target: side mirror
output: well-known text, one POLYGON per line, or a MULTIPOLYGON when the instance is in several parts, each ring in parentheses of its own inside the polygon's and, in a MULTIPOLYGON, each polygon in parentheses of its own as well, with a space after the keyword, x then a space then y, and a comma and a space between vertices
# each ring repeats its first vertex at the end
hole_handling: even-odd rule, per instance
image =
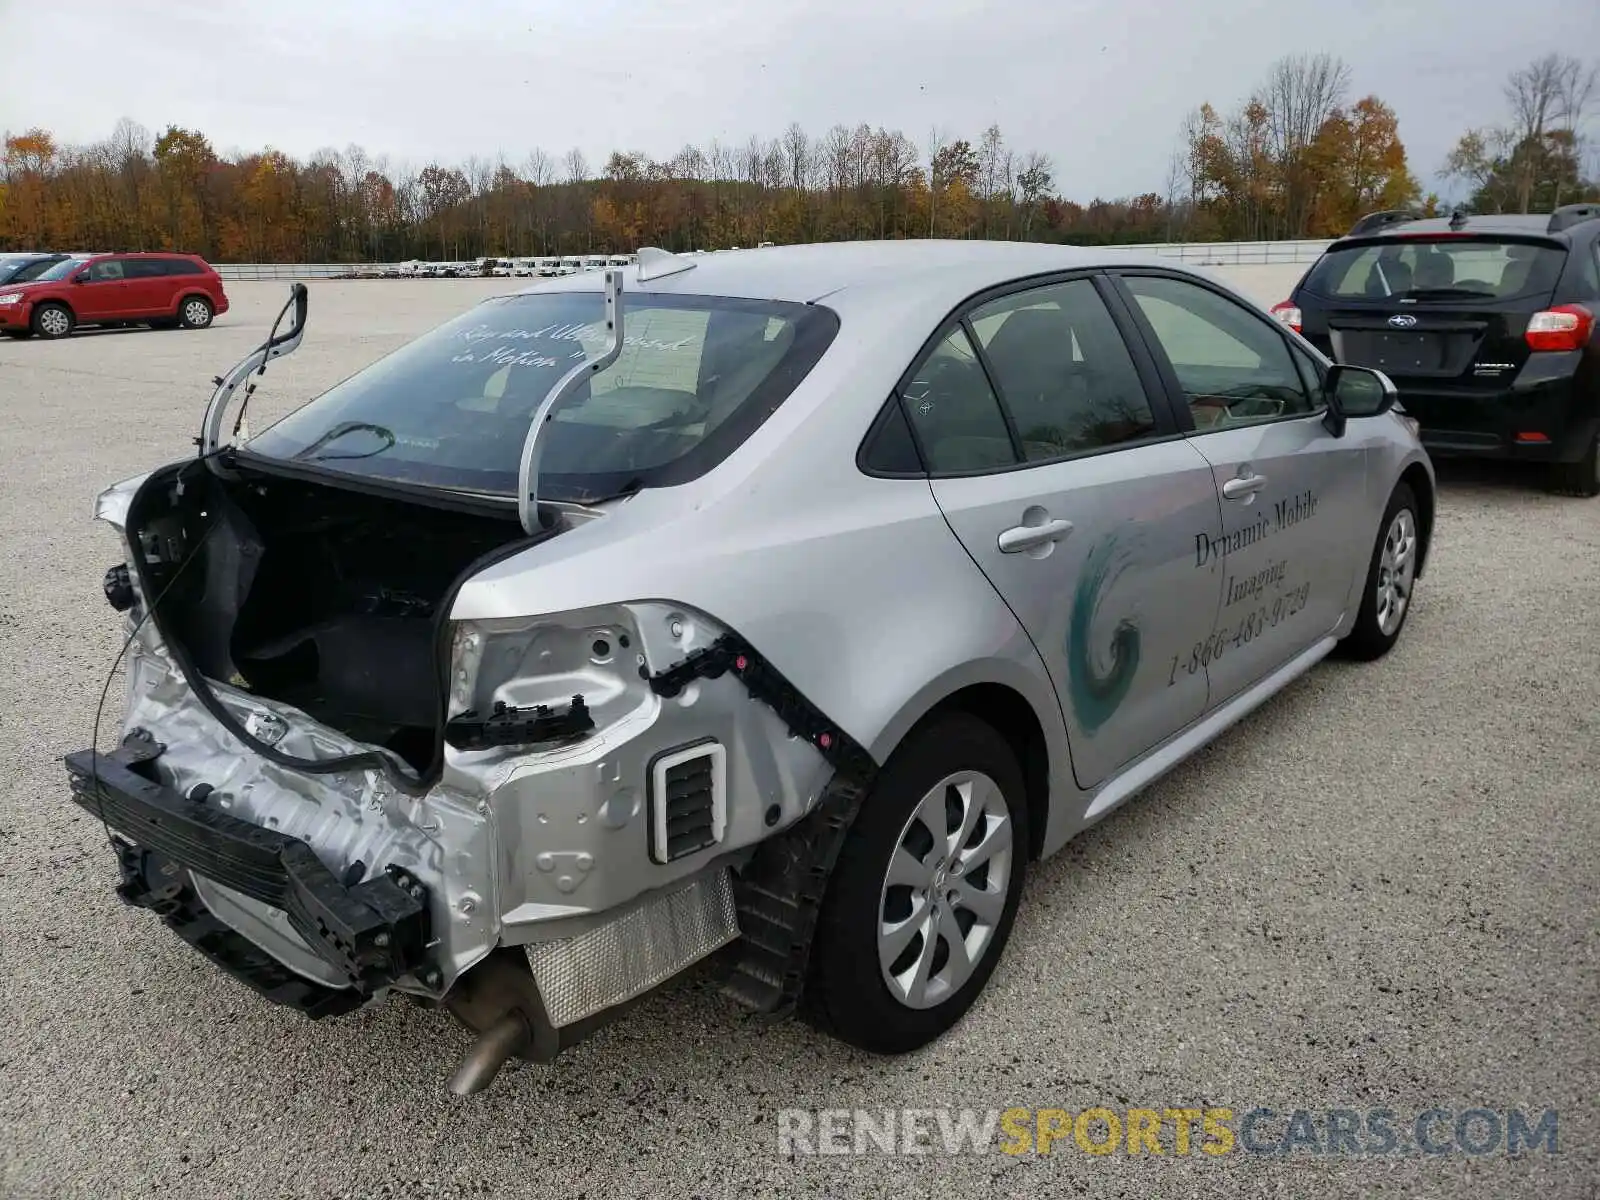
POLYGON ((71 282, 75 284, 83 284, 89 281, 89 271, 81 271, 71 276, 71 282))
POLYGON ((1380 416, 1394 407, 1398 399, 1397 388, 1386 374, 1377 369, 1346 364, 1335 364, 1329 369, 1323 389, 1329 405, 1329 429, 1336 436, 1343 436, 1347 419, 1380 416))

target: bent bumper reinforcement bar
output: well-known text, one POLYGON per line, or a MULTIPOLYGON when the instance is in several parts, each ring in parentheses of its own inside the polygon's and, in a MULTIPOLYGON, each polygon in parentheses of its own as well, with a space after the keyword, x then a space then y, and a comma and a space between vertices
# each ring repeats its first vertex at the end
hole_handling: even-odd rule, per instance
MULTIPOLYGON (((294 929, 314 952, 348 979, 355 1006, 382 987, 405 975, 428 975, 423 956, 430 935, 426 889, 406 872, 393 868, 348 888, 302 840, 250 824, 153 780, 149 765, 165 748, 149 738, 133 734, 111 755, 85 749, 64 757, 74 801, 134 844, 115 844, 125 878, 118 892, 126 902, 158 911, 176 931, 219 966, 269 996, 315 1015, 326 1015, 260 987, 258 964, 240 966, 242 937, 224 937, 182 875, 189 871, 286 913, 294 929)), ((261 952, 253 949, 244 959, 260 959, 261 952)))

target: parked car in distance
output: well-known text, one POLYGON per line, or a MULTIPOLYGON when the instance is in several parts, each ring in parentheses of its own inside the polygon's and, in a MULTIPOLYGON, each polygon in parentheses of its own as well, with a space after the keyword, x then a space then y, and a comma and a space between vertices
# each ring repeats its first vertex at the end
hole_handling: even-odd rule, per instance
POLYGON ((221 279, 210 265, 198 256, 169 253, 104 254, 63 259, 26 284, 0 288, 0 331, 12 337, 64 338, 80 327, 146 324, 156 328, 205 328, 230 306, 221 279))
POLYGON ((889 1054, 921 1047, 961 1019, 1000 960, 1030 869, 1336 651, 1377 660, 1400 638, 1428 552, 1436 502, 1433 469, 1381 371, 1335 364, 1226 285, 1163 259, 1017 242, 886 241, 778 247, 693 257, 643 250, 637 266, 576 274, 488 300, 345 380, 240 446, 222 439, 226 401, 273 348, 263 347, 223 376, 204 420, 199 453, 106 490, 95 513, 120 531, 122 555, 104 581, 129 638, 122 747, 66 756, 74 800, 112 828, 124 901, 149 908, 219 967, 312 1017, 348 1011, 391 992, 443 1003, 479 1035, 451 1087, 474 1092, 513 1054, 545 1061, 670 977, 729 946, 727 991, 755 1013, 803 1012, 851 1044, 889 1054))
POLYGON ((1405 211, 1374 212, 1330 246, 1273 314, 1337 361, 1380 368, 1395 381, 1403 409, 1420 423, 1422 441, 1434 457, 1474 456, 1548 463, 1549 483, 1556 491, 1590 498, 1600 493, 1600 204, 1571 204, 1548 214, 1468 215, 1424 219, 1405 211))
POLYGON ((33 281, 54 265, 73 256, 63 253, 21 253, 0 256, 0 288, 10 284, 19 284, 33 281))

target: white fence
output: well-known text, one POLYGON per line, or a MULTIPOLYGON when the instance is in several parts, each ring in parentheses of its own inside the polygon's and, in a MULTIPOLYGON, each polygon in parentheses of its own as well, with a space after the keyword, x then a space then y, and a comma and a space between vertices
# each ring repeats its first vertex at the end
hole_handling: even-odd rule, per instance
MULTIPOLYGON (((1144 254, 1177 259, 1198 265, 1220 266, 1313 263, 1331 243, 1326 240, 1137 244, 1097 247, 1103 250, 1144 254)), ((236 264, 213 264, 223 279, 231 281, 272 281, 345 277, 378 277, 397 272, 400 264, 359 263, 281 264, 240 263, 236 264)))
POLYGON ((1172 243, 1102 247, 1177 259, 1199 265, 1225 266, 1314 263, 1331 244, 1331 240, 1301 240, 1295 241, 1172 243))

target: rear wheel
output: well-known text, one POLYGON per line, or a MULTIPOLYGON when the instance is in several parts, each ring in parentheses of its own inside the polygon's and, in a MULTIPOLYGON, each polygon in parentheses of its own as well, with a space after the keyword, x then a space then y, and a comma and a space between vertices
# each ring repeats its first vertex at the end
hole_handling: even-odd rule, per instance
POLYGON ((1582 497, 1592 497, 1600 495, 1600 431, 1591 440, 1585 454, 1575 462, 1553 464, 1551 468, 1550 486, 1552 490, 1560 494, 1582 497))
POLYGON ((34 309, 31 319, 32 331, 42 337, 49 339, 66 337, 72 332, 75 322, 72 312, 62 304, 52 302, 39 305, 34 309))
POLYGON ((211 303, 203 297, 192 296, 184 299, 180 306, 179 319, 184 328, 195 329, 207 327, 213 319, 213 309, 211 303))
POLYGON ((1371 560, 1355 625, 1338 647, 1344 656, 1362 661, 1372 661, 1388 653, 1397 641, 1409 615, 1421 550, 1417 500, 1409 484, 1397 484, 1385 512, 1371 560))
POLYGON ((876 1053, 905 1053, 932 1042, 959 1021, 983 989, 1008 939, 1020 897, 1027 856, 1026 803, 1022 772, 1009 745, 992 727, 964 713, 940 717, 915 734, 891 757, 866 800, 841 852, 820 912, 813 954, 815 973, 805 1001, 810 1018, 848 1043, 876 1053))

